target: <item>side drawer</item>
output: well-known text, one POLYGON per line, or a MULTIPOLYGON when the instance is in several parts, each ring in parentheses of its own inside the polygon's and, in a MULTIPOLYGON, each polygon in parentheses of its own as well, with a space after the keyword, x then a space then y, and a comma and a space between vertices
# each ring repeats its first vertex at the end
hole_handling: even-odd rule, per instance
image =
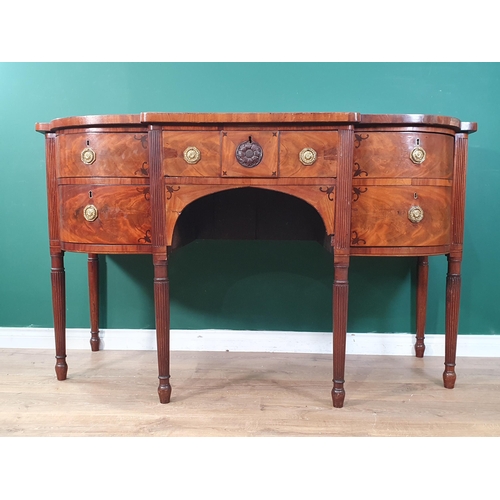
POLYGON ((70 243, 106 244, 142 244, 146 245, 151 243, 151 222, 150 191, 148 186, 140 185, 60 185, 59 189, 61 203, 60 210, 60 222, 61 240, 70 243))
POLYGON ((392 132, 357 131, 355 135, 354 148, 354 177, 383 178, 406 177, 433 178, 451 178, 453 172, 454 136, 438 133, 392 132))
POLYGON ((447 186, 362 186, 355 191, 352 203, 351 236, 351 246, 375 246, 379 247, 426 246, 446 245, 450 243, 451 233, 451 187, 447 186))
POLYGON ((163 172, 165 176, 192 176, 219 177, 221 161, 220 158, 220 132, 204 131, 188 132, 190 131, 164 131, 162 135, 163 141, 163 172))
POLYGON ((137 132, 133 133, 129 132, 90 132, 86 133, 62 134, 57 138, 58 150, 58 170, 57 175, 62 178, 67 177, 145 177, 149 176, 148 163, 148 152, 147 133, 137 132))
POLYGON ((279 175, 282 177, 300 177, 305 178, 312 177, 316 178, 321 177, 336 177, 337 173, 338 155, 338 131, 286 131, 280 133, 280 162, 279 175))

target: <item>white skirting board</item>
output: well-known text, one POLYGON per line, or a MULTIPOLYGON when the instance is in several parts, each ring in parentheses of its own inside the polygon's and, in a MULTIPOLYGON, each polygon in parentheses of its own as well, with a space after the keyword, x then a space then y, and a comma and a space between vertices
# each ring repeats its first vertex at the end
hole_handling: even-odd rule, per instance
MULTIPOLYGON (((171 330, 171 351, 221 351, 244 352, 279 352, 332 354, 332 334, 328 332, 243 331, 242 331, 238 330, 171 330)), ((407 333, 348 333, 346 348, 347 354, 386 355, 414 355, 415 334, 407 333)), ((156 350, 155 330, 146 329, 103 329, 100 333, 102 350, 156 350)), ((0 348, 31 348, 54 349, 53 329, 49 328, 20 328, 0 327, 0 348)), ((457 356, 478 357, 500 357, 500 335, 469 335, 458 335, 457 356)), ((90 334, 88 329, 75 329, 71 328, 67 330, 67 349, 90 349, 90 334)), ((425 356, 444 356, 444 334, 428 334, 425 339, 425 356)))

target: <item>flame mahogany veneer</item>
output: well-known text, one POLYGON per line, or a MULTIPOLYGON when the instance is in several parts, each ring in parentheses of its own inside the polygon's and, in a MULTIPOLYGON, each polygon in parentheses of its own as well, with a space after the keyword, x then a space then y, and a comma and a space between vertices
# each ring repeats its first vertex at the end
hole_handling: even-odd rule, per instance
POLYGON ((348 269, 351 255, 380 256, 414 256, 417 263, 417 297, 416 356, 423 357, 429 255, 447 255, 445 354, 444 387, 453 389, 456 377, 455 364, 459 310, 468 134, 476 132, 476 124, 448 117, 423 115, 362 115, 358 113, 145 113, 137 115, 107 115, 64 118, 37 124, 35 129, 45 135, 52 290, 56 352, 56 376, 63 381, 66 376, 64 251, 88 253, 92 351, 99 350, 98 254, 129 253, 152 253, 159 378, 159 402, 168 404, 171 394, 169 362, 169 283, 167 265, 169 250, 197 237, 261 237, 312 238, 326 243, 333 255, 333 407, 343 407, 346 334, 348 307, 348 269))

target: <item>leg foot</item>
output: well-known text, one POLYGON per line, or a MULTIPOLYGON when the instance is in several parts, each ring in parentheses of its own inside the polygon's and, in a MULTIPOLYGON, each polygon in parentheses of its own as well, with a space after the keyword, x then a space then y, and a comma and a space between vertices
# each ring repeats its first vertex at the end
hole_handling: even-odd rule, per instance
POLYGON ((92 332, 91 331, 91 336, 92 334, 90 341, 91 350, 92 352, 96 352, 100 350, 100 343, 99 332, 96 333, 92 332))
POLYGON ((444 387, 448 389, 453 389, 456 381, 455 365, 451 365, 445 365, 445 372, 444 370, 443 377, 444 387))
POLYGON ((66 355, 62 356, 56 356, 56 362, 55 369, 57 380, 61 381, 66 380, 67 376, 68 366, 66 362, 66 355))
POLYGON ((345 391, 343 387, 343 382, 340 382, 334 381, 334 386, 331 392, 333 405, 334 408, 342 408, 344 403, 345 395, 345 391))
POLYGON ((172 389, 168 379, 171 377, 159 377, 160 382, 158 388, 158 393, 161 405, 162 404, 166 404, 170 402, 171 393, 172 389))

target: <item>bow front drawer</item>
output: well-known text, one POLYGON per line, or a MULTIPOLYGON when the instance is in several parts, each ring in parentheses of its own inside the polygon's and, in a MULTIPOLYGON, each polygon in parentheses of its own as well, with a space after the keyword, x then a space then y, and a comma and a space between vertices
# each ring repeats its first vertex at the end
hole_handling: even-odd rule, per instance
POLYGON ((151 222, 150 191, 148 186, 140 185, 125 186, 105 185, 59 185, 61 203, 60 210, 60 220, 61 240, 68 243, 106 244, 117 245, 146 245, 151 243, 151 222))
POLYGON ((351 247, 371 247, 436 246, 449 244, 451 236, 451 187, 445 186, 356 186, 353 191, 351 229, 351 247))
POLYGON ((58 162, 58 177, 145 177, 149 176, 147 133, 142 131, 134 133, 127 132, 87 133, 60 134, 57 140, 58 162))
POLYGON ((389 132, 357 131, 355 135, 354 148, 354 177, 383 178, 411 177, 426 178, 451 178, 453 172, 454 138, 450 135, 437 133, 411 132, 389 132))

